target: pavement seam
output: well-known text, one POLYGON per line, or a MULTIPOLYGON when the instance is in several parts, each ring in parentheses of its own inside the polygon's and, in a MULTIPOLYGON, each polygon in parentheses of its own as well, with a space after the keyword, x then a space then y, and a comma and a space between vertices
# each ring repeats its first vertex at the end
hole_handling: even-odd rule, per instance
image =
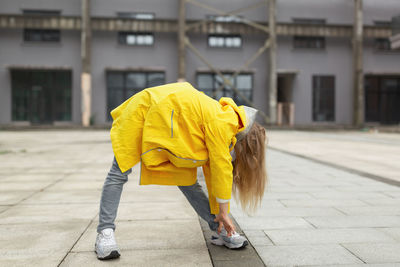
POLYGON ((84 234, 88 229, 98 215, 98 213, 96 213, 96 215, 92 218, 88 224, 74 243, 72 246, 65 255, 57 266, 58 267, 63 263, 66 258, 72 251, 72 250, 79 241, 84 234))
POLYGON ((64 174, 63 177, 57 180, 52 183, 49 184, 43 188, 40 189, 34 192, 28 196, 22 199, 16 203, 10 205, 7 209, 0 211, 0 215, 1 214, 6 211, 20 204, 24 201, 32 197, 37 194, 37 193, 42 192, 48 188, 61 181, 67 177, 65 176, 69 176, 68 175, 64 174))
POLYGON ((400 187, 400 181, 393 180, 389 178, 384 177, 354 169, 337 164, 332 163, 324 161, 307 156, 297 153, 281 149, 274 147, 269 146, 269 149, 277 151, 286 154, 294 156, 305 159, 324 165, 356 174, 362 177, 370 179, 394 186, 400 187))
POLYGON ((339 245, 345 249, 353 255, 360 260, 365 264, 367 264, 367 262, 363 260, 357 255, 350 250, 351 249, 346 248, 343 244, 339 243, 339 245))

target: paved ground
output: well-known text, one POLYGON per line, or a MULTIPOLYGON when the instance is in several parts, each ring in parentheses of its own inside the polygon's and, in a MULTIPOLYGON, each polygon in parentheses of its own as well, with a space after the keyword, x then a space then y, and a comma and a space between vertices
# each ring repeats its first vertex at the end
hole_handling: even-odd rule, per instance
POLYGON ((93 251, 98 217, 98 207, 102 184, 113 159, 107 131, 48 131, 30 131, 28 132, 0 132, 0 266, 107 266, 111 265, 128 266, 212 266, 210 258, 197 216, 176 187, 167 187, 149 186, 138 188, 138 175, 132 175, 124 190, 119 212, 116 236, 122 251, 122 257, 118 260, 111 262, 98 261, 93 251))
MULTIPOLYGON (((233 215, 267 266, 400 266, 400 187, 387 184, 308 160, 270 149, 268 152, 269 186, 259 212, 253 217, 248 217, 235 206, 232 211, 233 215)), ((399 135, 372 135, 353 133, 322 133, 282 132, 270 132, 270 146, 315 157, 320 160, 349 165, 355 168, 364 168, 389 177, 398 177, 399 135), (372 166, 380 166, 380 162, 386 164, 378 172, 372 166), (343 159, 339 154, 344 152, 343 159)))
POLYGON ((268 131, 270 147, 275 148, 297 154, 312 158, 369 174, 393 180, 400 182, 400 134, 381 133, 371 132, 340 131, 332 132, 316 132, 294 131, 268 131))
MULTIPOLYGON (((77 266, 82 265, 95 266, 115 264, 129 266, 212 266, 197 217, 179 191, 173 187, 146 186, 139 189, 137 185, 137 176, 132 175, 125 188, 119 213, 117 236, 123 255, 120 260, 105 263, 97 260, 93 251, 101 186, 112 159, 112 153, 106 131, 31 131, 27 132, 0 132, 0 266, 77 266)), ((255 216, 250 217, 242 213, 233 202, 232 213, 261 258, 267 266, 370 266, 379 267, 400 266, 400 187, 386 184, 319 163, 270 149, 268 153, 269 185, 262 207, 255 216)), ((270 143, 272 147, 339 165, 343 164, 373 172, 377 166, 383 167, 376 174, 391 178, 398 176, 399 136, 393 135, 350 133, 277 132, 269 132, 270 143)), ((233 255, 230 251, 219 255, 217 266, 242 266, 235 260, 239 257, 248 261, 248 266, 255 266, 254 256, 244 250, 233 255)))

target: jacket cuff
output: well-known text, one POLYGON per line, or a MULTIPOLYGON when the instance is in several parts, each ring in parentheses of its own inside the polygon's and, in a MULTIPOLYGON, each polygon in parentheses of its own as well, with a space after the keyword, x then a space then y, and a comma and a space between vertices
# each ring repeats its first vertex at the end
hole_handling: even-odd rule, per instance
POLYGON ((231 200, 229 199, 221 199, 216 197, 216 201, 219 203, 227 203, 231 200))

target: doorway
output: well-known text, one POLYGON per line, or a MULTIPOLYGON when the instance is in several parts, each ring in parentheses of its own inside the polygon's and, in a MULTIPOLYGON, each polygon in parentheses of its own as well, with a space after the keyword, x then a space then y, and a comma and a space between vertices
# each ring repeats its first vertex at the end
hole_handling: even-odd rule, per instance
POLYGON ((33 124, 51 124, 55 121, 71 121, 71 81, 72 75, 71 71, 65 70, 37 70, 11 69, 11 76, 12 98, 12 121, 27 121, 33 124))
POLYGON ((365 118, 366 122, 377 122, 383 124, 400 124, 400 76, 369 75, 365 77, 365 118))
POLYGON ((287 125, 292 126, 294 123, 294 113, 293 92, 293 83, 295 76, 296 72, 287 72, 279 73, 278 71, 277 82, 277 123, 279 125, 287 125))

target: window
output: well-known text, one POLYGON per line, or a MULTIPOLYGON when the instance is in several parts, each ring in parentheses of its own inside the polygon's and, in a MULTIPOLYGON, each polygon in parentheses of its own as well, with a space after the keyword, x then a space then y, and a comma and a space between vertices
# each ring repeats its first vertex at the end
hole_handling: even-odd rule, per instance
MULTIPOLYGON (((223 79, 216 74, 212 73, 197 73, 197 85, 199 89, 209 96, 218 99, 222 97, 230 97, 234 100, 237 105, 242 105, 246 104, 245 102, 230 86, 226 85, 222 86, 223 84, 223 79), (220 86, 222 90, 217 91, 220 86)), ((253 75, 244 73, 245 74, 239 74, 234 80, 232 73, 223 73, 224 77, 230 81, 247 99, 252 100, 253 82, 253 75)))
POLYGON ((72 72, 65 70, 18 70, 11 70, 12 102, 12 121, 29 121, 33 123, 51 123, 54 121, 71 121, 71 104, 72 72))
POLYGON ((242 43, 242 39, 241 36, 237 35, 209 35, 208 38, 208 43, 209 47, 217 47, 232 48, 236 48, 241 47, 242 43))
POLYGON ((298 24, 302 24, 317 25, 326 24, 326 20, 324 19, 317 19, 301 18, 294 18, 292 19, 293 23, 298 24))
MULTIPOLYGON (((397 50, 391 50, 391 43, 389 39, 390 38, 375 38, 374 41, 374 49, 377 51, 381 51, 385 52, 389 51, 393 52, 397 50)), ((391 22, 389 21, 374 21, 375 26, 386 27, 391 27, 391 22)))
POLYGON ((154 38, 153 34, 149 33, 144 33, 124 32, 119 32, 118 35, 118 42, 121 44, 127 45, 146 46, 150 46, 154 44, 154 38))
MULTIPOLYGON (((46 29, 39 29, 25 28, 23 33, 23 37, 25 42, 60 42, 60 30, 46 29)), ((62 13, 61 12, 56 10, 34 10, 26 9, 28 10, 23 10, 23 14, 25 15, 36 16, 58 16, 62 13)))
POLYGON ((312 105, 313 113, 313 121, 335 121, 335 76, 312 76, 313 92, 313 107, 312 105))
POLYGON ((294 48, 300 48, 319 49, 324 49, 325 47, 325 37, 320 37, 302 36, 294 36, 294 48))
POLYGON ((112 120, 110 114, 111 110, 112 110, 118 106, 128 98, 146 88, 161 85, 165 83, 165 72, 143 72, 121 71, 109 71, 106 73, 107 93, 107 116, 108 120, 112 120))
POLYGON ((117 12, 117 16, 121 18, 127 18, 139 20, 153 20, 155 16, 154 13, 143 13, 125 12, 117 12))

